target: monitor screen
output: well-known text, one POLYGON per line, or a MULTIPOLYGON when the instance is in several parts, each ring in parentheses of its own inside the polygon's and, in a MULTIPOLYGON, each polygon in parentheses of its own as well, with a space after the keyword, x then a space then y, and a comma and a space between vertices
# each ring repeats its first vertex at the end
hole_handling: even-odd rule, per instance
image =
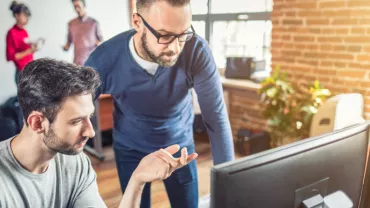
POLYGON ((369 134, 369 124, 363 123, 327 134, 312 138, 307 139, 288 145, 245 157, 234 161, 215 166, 211 171, 211 207, 219 208, 238 207, 264 208, 268 207, 281 208, 294 208, 302 206, 303 201, 317 195, 324 197, 337 191, 342 191, 353 203, 354 207, 359 207, 363 186, 367 157, 369 134))

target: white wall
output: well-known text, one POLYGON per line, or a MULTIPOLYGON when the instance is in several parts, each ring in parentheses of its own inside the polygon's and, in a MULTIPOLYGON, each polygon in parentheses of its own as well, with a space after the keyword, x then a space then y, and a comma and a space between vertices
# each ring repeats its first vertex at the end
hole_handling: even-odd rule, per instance
MULTIPOLYGON (((48 57, 68 61, 72 61, 73 55, 73 48, 68 52, 61 51, 62 45, 66 43, 67 27, 68 21, 76 16, 72 5, 71 0, 19 0, 19 2, 23 2, 27 4, 31 11, 32 16, 29 23, 26 28, 31 39, 36 39, 43 36, 46 40, 44 47, 40 51, 35 54, 35 58, 48 57)), ((103 32, 104 41, 119 33, 129 29, 131 25, 129 21, 130 17, 128 0, 86 0, 88 14, 99 21, 103 32)), ((16 87, 14 81, 15 65, 11 62, 6 62, 5 46, 6 32, 14 25, 15 21, 9 8, 12 0, 0 0, 0 104, 4 102, 8 97, 16 95, 16 87)))

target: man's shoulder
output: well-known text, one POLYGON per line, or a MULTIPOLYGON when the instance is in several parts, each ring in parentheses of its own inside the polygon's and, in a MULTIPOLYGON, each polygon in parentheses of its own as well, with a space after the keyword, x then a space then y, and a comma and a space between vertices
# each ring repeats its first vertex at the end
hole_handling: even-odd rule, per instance
POLYGON ((8 149, 7 149, 9 145, 10 142, 14 137, 7 139, 0 142, 0 156, 2 156, 2 155, 7 153, 8 149))
POLYGON ((87 20, 93 23, 99 23, 97 22, 99 21, 94 18, 89 16, 88 18, 87 16, 87 20))
POLYGON ((209 43, 208 45, 208 43, 205 39, 200 36, 196 34, 195 34, 192 39, 187 42, 185 46, 184 51, 186 51, 186 54, 194 54, 194 56, 205 55, 213 55, 208 53, 210 53, 209 43))
POLYGON ((128 49, 128 45, 130 39, 134 33, 133 29, 128 31, 124 32, 123 32, 113 37, 99 45, 92 53, 91 56, 95 57, 108 56, 111 58, 116 55, 118 55, 125 52, 125 49, 128 49))
POLYGON ((201 60, 205 57, 211 57, 212 55, 212 53, 209 47, 209 45, 207 41, 203 38, 196 34, 195 34, 193 38, 187 42, 184 49, 183 58, 187 60, 187 62, 196 62, 201 60), (190 56, 188 55, 191 54, 190 56))
POLYGON ((68 23, 68 25, 74 24, 74 23, 78 22, 78 17, 71 19, 68 23))
POLYGON ((101 45, 106 46, 117 46, 117 44, 120 45, 128 45, 129 43, 130 38, 135 34, 135 30, 130 30, 120 33, 106 41, 101 45))

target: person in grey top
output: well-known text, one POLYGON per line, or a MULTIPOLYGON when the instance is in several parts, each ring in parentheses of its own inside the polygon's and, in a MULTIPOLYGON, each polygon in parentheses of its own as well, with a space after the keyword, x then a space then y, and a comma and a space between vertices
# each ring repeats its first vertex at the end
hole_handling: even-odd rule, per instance
POLYGON ((82 66, 90 54, 103 40, 101 29, 98 21, 92 18, 87 16, 85 8, 86 4, 85 5, 85 0, 72 0, 75 10, 78 15, 79 16, 72 20, 68 24, 68 31, 67 42, 63 48, 66 51, 68 51, 71 45, 74 44, 74 63, 82 66))
MULTIPOLYGON (((20 75, 18 87, 18 97, 25 124, 20 134, 0 143, 0 207, 38 207, 53 208, 76 207, 106 207, 98 191, 96 176, 89 159, 82 151, 84 146, 89 138, 94 137, 95 132, 90 121, 90 116, 94 112, 93 95, 100 83, 100 79, 96 71, 91 68, 79 66, 49 59, 38 59, 28 64, 20 75)), ((142 191, 145 183, 168 178, 175 170, 184 166, 196 158, 197 154, 188 155, 186 149, 182 149, 180 158, 175 158, 171 155, 180 150, 178 145, 174 145, 150 154, 143 158, 130 180, 128 187, 121 200, 120 207, 139 207, 142 191)))

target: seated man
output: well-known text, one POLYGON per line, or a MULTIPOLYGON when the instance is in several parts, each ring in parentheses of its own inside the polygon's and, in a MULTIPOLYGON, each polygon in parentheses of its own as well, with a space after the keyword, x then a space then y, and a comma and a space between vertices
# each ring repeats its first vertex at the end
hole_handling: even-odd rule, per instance
MULTIPOLYGON (((94 137, 95 133, 90 122, 90 116, 94 112, 93 95, 100 83, 99 76, 95 70, 49 59, 39 59, 28 64, 20 76, 18 87, 18 97, 24 118, 25 124, 20 134, 0 143, 0 207, 106 207, 98 192, 95 173, 87 156, 81 151, 89 138, 94 137)), ((177 144, 148 155, 142 159, 130 180, 129 185, 121 200, 120 207, 139 207, 141 195, 145 183, 160 179, 165 179, 170 176, 173 171, 184 166, 197 157, 195 153, 188 156, 186 149, 182 149, 180 158, 175 158, 171 155, 180 150, 177 144)))

